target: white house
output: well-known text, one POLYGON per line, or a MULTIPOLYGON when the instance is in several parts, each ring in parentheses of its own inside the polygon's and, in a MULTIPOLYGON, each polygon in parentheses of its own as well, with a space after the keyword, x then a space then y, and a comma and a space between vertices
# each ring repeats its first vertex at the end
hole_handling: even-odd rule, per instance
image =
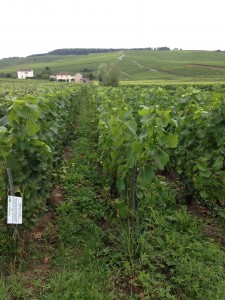
POLYGON ((17 72, 17 78, 19 79, 23 79, 30 78, 34 77, 33 69, 27 68, 19 70, 17 72))
POLYGON ((50 78, 51 79, 58 81, 77 82, 84 82, 84 78, 83 78, 82 74, 78 73, 73 76, 71 76, 68 72, 64 71, 62 71, 60 72, 54 76, 55 75, 51 75, 50 78))
POLYGON ((71 76, 68 72, 64 71, 59 72, 58 75, 57 73, 55 77, 56 81, 61 81, 61 80, 70 82, 71 80, 71 76))

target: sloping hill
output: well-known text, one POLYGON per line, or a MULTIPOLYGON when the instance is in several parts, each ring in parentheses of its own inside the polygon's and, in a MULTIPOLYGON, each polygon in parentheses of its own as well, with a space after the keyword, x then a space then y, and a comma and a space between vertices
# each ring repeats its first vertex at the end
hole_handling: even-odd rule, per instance
POLYGON ((73 74, 77 72, 77 71, 81 71, 85 69, 96 72, 99 65, 103 62, 108 63, 112 61, 117 59, 118 55, 118 52, 114 53, 93 54, 85 55, 58 55, 36 56, 31 56, 24 58, 12 58, 0 60, 0 72, 16 74, 16 71, 21 68, 28 67, 32 68, 36 74, 42 71, 47 65, 55 73, 62 70, 70 72, 73 74))
POLYGON ((121 62, 121 68, 122 72, 127 73, 127 79, 132 80, 163 79, 168 80, 204 80, 208 79, 215 80, 225 80, 225 53, 221 52, 195 51, 138 51, 127 51, 126 54, 121 62))
POLYGON ((109 63, 114 60, 118 61, 121 72, 121 80, 162 80, 185 81, 225 81, 225 52, 195 51, 166 51, 160 50, 156 51, 150 50, 127 50, 123 51, 117 51, 106 53, 99 53, 84 55, 51 55, 31 56, 24 58, 10 58, 0 60, 0 73, 10 73, 15 75, 17 69, 27 67, 33 68, 35 74, 41 73, 47 65, 55 73, 64 70, 73 74, 79 71, 85 74, 92 72, 96 76, 98 67, 102 63, 109 63))

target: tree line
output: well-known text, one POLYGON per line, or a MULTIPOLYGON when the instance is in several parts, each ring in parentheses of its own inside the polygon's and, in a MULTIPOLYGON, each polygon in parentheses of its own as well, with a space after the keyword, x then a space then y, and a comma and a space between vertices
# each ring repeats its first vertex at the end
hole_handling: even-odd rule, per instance
POLYGON ((159 47, 155 48, 149 47, 145 47, 147 48, 69 48, 57 49, 46 53, 40 54, 35 54, 28 56, 28 57, 52 55, 84 55, 100 53, 104 53, 120 51, 131 50, 172 50, 168 47, 159 47))

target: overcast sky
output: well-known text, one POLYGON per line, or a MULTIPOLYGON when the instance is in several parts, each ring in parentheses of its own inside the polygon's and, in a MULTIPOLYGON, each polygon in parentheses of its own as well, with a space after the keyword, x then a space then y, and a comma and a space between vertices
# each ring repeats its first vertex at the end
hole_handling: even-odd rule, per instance
POLYGON ((167 46, 171 48, 176 48, 199 50, 225 50, 225 0, 219 0, 95 0, 1 0, 0 5, 0 58, 14 56, 25 56, 37 53, 44 53, 55 49, 64 48, 123 48, 167 46))

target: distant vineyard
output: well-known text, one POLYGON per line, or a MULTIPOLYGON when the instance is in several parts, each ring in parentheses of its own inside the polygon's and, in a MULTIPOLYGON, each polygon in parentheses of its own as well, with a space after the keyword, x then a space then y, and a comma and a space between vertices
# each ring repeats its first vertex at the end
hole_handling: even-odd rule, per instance
POLYGON ((109 64, 113 61, 117 61, 119 67, 121 71, 120 78, 121 81, 132 81, 147 82, 153 84, 157 82, 164 84, 170 82, 212 82, 210 83, 219 82, 224 83, 225 69, 225 52, 199 51, 165 51, 163 50, 153 51, 149 49, 130 50, 124 49, 102 49, 59 49, 46 54, 24 57, 0 59, 0 75, 3 77, 11 76, 15 77, 17 70, 26 66, 33 69, 35 74, 40 74, 47 66, 55 73, 62 71, 66 71, 74 74, 79 71, 86 76, 91 72, 96 77, 99 66, 103 63, 109 64))

